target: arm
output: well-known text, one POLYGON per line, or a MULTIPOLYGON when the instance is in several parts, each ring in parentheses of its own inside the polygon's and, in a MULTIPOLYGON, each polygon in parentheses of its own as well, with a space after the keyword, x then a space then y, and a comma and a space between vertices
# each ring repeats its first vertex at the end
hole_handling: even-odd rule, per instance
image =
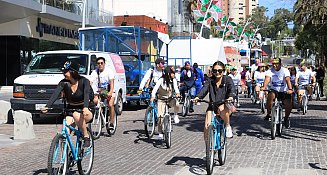
POLYGON ((155 99, 156 95, 157 92, 159 88, 163 81, 163 80, 164 79, 160 78, 154 87, 152 91, 151 97, 151 101, 153 101, 155 99))
POLYGON ((178 97, 180 93, 177 83, 177 80, 175 79, 173 79, 173 87, 175 92, 178 97))
POLYGON ((210 81, 206 81, 204 85, 200 91, 196 96, 197 97, 201 99, 202 99, 208 94, 209 90, 210 82, 212 81, 208 80, 210 81))
POLYGON ((233 80, 232 81, 231 77, 226 77, 226 83, 227 89, 226 96, 229 98, 234 98, 236 95, 236 91, 235 91, 236 89, 234 85, 233 80))
POLYGON ((97 94, 98 89, 98 85, 97 82, 98 84, 97 80, 98 81, 96 77, 97 77, 97 74, 95 70, 93 71, 92 72, 90 76, 90 83, 92 87, 94 94, 97 94))
POLYGON ((59 96, 63 89, 64 85, 63 79, 62 81, 60 81, 57 87, 54 92, 51 96, 47 103, 46 107, 51 107, 52 105, 59 96))
POLYGON ((83 92, 84 98, 84 108, 88 108, 89 107, 90 97, 90 81, 88 79, 84 78, 83 81, 84 81, 83 85, 84 93, 83 92))
POLYGON ((265 89, 263 90, 267 89, 267 87, 271 79, 272 78, 268 75, 266 75, 265 78, 264 83, 262 89, 265 89))
POLYGON ((108 96, 112 96, 112 94, 114 91, 114 79, 110 79, 110 91, 108 92, 108 96))
POLYGON ((140 84, 139 89, 139 90, 143 90, 143 88, 144 88, 146 84, 149 80, 151 76, 152 69, 149 69, 144 76, 140 84))

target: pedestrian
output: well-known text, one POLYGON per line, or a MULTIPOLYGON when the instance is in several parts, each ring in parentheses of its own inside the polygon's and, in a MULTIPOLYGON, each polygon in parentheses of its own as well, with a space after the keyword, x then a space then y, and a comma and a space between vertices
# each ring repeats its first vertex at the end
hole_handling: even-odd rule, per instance
POLYGON ((321 97, 324 97, 323 88, 323 83, 325 76, 325 70, 323 66, 319 66, 317 69, 317 71, 316 78, 319 85, 319 86, 321 97))

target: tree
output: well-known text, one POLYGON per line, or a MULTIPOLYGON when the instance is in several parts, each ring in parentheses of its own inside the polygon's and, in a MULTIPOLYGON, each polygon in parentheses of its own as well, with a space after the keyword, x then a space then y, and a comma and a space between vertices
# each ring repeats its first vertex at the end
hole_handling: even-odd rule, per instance
POLYGON ((309 49, 320 56, 320 60, 318 60, 320 64, 327 66, 327 61, 326 59, 327 55, 327 51, 325 46, 327 45, 327 35, 325 31, 327 30, 327 22, 326 24, 327 16, 327 1, 323 0, 297 0, 294 7, 294 19, 295 23, 294 32, 297 34, 296 43, 297 48, 303 51, 304 50, 309 49))

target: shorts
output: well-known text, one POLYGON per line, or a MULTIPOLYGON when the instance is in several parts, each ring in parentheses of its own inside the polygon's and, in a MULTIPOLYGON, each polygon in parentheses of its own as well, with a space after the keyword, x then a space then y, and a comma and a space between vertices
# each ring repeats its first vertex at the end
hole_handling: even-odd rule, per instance
MULTIPOLYGON (((82 111, 84 107, 85 106, 81 105, 75 106, 69 105, 68 104, 67 109, 70 110, 65 112, 65 117, 72 117, 74 112, 79 112, 81 111, 76 111, 79 110, 81 110, 82 111), (72 111, 74 110, 71 111, 70 109, 77 109, 78 110, 72 111)), ((93 119, 93 115, 95 111, 95 106, 94 104, 90 104, 89 109, 91 111, 92 115, 92 119, 86 123, 92 123, 93 119)))
POLYGON ((270 90, 272 91, 269 91, 269 93, 274 93, 278 100, 291 100, 292 98, 292 94, 288 94, 285 92, 279 92, 274 90, 270 90))
POLYGON ((246 85, 246 83, 245 79, 241 79, 240 84, 242 86, 246 85))

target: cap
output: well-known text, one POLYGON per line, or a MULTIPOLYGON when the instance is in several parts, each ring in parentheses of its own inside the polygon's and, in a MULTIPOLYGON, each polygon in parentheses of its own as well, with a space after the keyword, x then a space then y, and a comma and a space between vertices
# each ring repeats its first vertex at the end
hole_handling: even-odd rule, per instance
POLYGON ((281 63, 281 59, 279 58, 274 58, 273 60, 272 58, 272 63, 275 64, 281 63))
POLYGON ((188 61, 187 61, 183 64, 185 65, 189 64, 190 66, 190 62, 188 61))
POLYGON ((160 58, 158 58, 155 60, 155 64, 165 63, 164 59, 160 58))
POLYGON ((198 68, 198 64, 196 63, 194 63, 193 66, 194 68, 198 68))
POLYGON ((175 73, 174 68, 171 66, 167 66, 164 70, 165 75, 166 74, 171 73, 175 73))
POLYGON ((70 70, 78 72, 80 65, 77 63, 73 61, 66 61, 61 69, 62 71, 66 70, 70 70))

